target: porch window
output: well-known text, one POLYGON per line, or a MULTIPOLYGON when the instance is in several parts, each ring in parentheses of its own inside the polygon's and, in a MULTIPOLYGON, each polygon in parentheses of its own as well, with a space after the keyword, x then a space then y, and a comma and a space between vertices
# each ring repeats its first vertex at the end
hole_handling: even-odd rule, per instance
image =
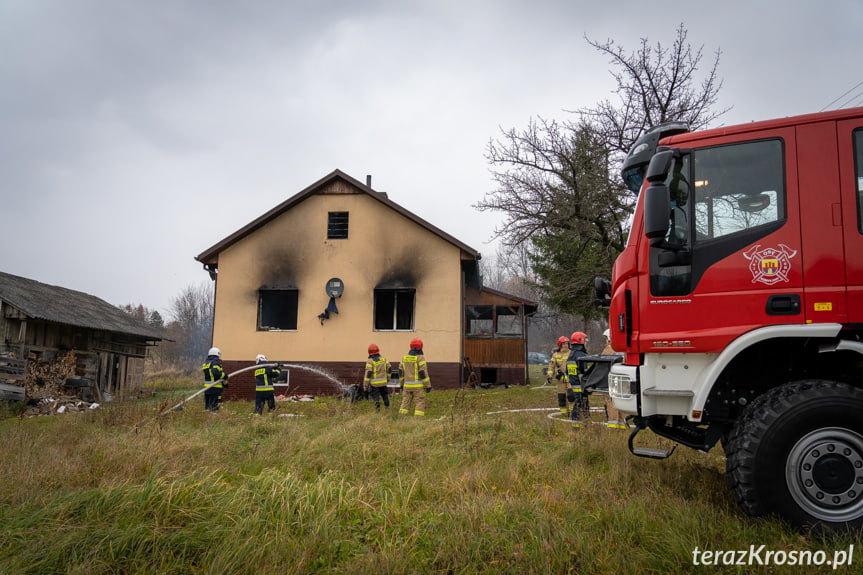
POLYGON ((522 319, 521 308, 517 307, 496 306, 496 325, 495 334, 499 336, 522 336, 522 319))
POLYGON ((374 294, 374 329, 378 331, 410 331, 414 329, 415 289, 375 289, 374 294))
POLYGON ((467 335, 474 336, 492 336, 494 332, 494 306, 467 306, 466 310, 467 328, 467 335))
POLYGON ((264 331, 297 330, 298 304, 298 289, 260 289, 259 296, 258 331, 264 331))
POLYGON ((474 305, 465 307, 466 325, 466 336, 471 337, 519 337, 523 335, 522 316, 522 311, 520 307, 516 307, 485 305, 474 305))

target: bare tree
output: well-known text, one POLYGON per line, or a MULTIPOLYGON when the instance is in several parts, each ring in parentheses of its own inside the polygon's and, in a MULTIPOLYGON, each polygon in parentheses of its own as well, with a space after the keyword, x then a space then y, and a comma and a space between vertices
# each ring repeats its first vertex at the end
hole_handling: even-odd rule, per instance
POLYGON ((579 112, 582 119, 593 125, 597 133, 603 135, 607 146, 614 156, 615 169, 641 133, 661 124, 674 121, 686 122, 692 130, 704 129, 730 109, 714 110, 723 83, 717 73, 722 50, 716 50, 710 70, 699 79, 697 75, 703 58, 703 46, 694 51, 688 41, 688 33, 682 22, 677 29, 676 36, 670 49, 658 42, 652 47, 647 38, 641 38, 639 51, 628 53, 612 40, 600 42, 585 38, 589 45, 608 56, 612 74, 617 84, 618 104, 606 98, 596 106, 579 112))
POLYGON ((214 314, 214 292, 212 282, 205 281, 196 286, 189 285, 176 297, 172 301, 171 313, 172 317, 171 327, 179 345, 178 355, 185 361, 193 364, 205 356, 211 340, 214 314))
POLYGON ((695 129, 706 126, 726 111, 713 112, 722 83, 717 76, 720 51, 700 85, 696 76, 703 57, 702 48, 693 51, 687 41, 687 31, 681 23, 671 49, 642 40, 640 49, 630 55, 610 40, 602 43, 586 39, 591 46, 609 57, 620 103, 604 100, 595 107, 577 111, 578 120, 561 123, 546 119, 531 120, 526 130, 503 130, 500 139, 490 141, 486 154, 497 187, 474 206, 478 209, 504 212, 504 222, 495 232, 507 248, 524 247, 545 302, 560 312, 576 314, 588 319, 599 316, 593 305, 593 279, 597 276, 609 277, 615 257, 624 249, 629 218, 633 209, 633 201, 619 177, 619 167, 626 152, 642 131, 668 121, 685 121, 695 129))

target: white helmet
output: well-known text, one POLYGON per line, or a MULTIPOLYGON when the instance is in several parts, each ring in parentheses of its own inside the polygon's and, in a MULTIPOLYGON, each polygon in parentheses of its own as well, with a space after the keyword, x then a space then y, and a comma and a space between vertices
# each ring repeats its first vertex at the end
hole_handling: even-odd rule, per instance
POLYGON ((220 349, 216 347, 212 347, 208 352, 208 356, 214 356, 221 357, 221 351, 220 349))
POLYGON ((259 364, 263 363, 267 363, 267 358, 266 356, 262 354, 258 354, 256 357, 256 363, 259 364))
POLYGON ((607 329, 603 332, 603 336, 607 339, 605 340, 610 340, 610 331, 611 330, 607 329))

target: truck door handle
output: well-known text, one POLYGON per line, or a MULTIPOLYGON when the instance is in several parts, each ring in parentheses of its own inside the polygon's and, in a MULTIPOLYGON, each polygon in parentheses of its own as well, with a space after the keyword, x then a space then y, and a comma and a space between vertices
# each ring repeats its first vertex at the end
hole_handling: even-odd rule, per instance
POLYGON ((766 306, 766 313, 769 315, 798 315, 801 311, 801 299, 799 294, 784 294, 780 295, 773 295, 769 296, 766 306))

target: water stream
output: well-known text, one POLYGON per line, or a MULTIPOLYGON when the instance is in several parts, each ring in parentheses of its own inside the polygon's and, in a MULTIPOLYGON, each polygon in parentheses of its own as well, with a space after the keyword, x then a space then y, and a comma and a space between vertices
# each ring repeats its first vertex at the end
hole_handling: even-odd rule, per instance
MULTIPOLYGON (((331 374, 319 368, 295 364, 281 364, 285 368, 291 369, 295 368, 310 372, 320 376, 335 384, 342 393, 348 392, 348 387, 345 385, 331 374)), ((291 388, 296 388, 297 384, 291 384, 291 388)))

